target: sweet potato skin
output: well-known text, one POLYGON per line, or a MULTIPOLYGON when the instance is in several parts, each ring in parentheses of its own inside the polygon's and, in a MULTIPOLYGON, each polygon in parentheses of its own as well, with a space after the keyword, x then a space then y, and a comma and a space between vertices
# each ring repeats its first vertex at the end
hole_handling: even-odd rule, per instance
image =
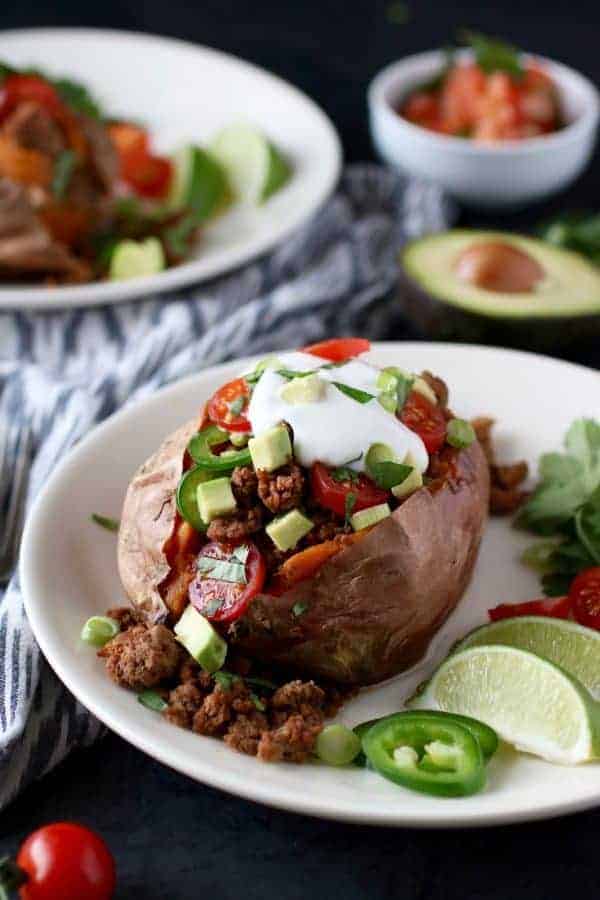
MULTIPOLYGON (((488 465, 478 442, 457 453, 453 476, 434 491, 421 488, 363 538, 335 555, 314 574, 279 596, 260 594, 254 599, 244 616, 228 628, 227 640, 258 659, 284 665, 305 674, 348 684, 363 685, 379 682, 413 665, 424 653, 432 637, 457 604, 470 580, 487 516, 489 493, 488 465)), ((177 523, 175 493, 185 462, 185 447, 198 426, 196 419, 175 432, 137 472, 128 489, 123 510, 118 549, 119 572, 124 587, 133 604, 148 622, 178 619, 186 596, 176 597, 166 588, 175 574, 166 554, 177 523)))
POLYGON ((434 634, 459 601, 471 577, 486 520, 489 492, 488 468, 481 447, 476 443, 456 455, 456 476, 432 494, 425 488, 419 490, 359 542, 335 554, 315 575, 278 597, 261 594, 255 598, 243 618, 231 626, 229 638, 252 656, 342 683, 364 685, 379 682, 411 666, 421 658, 434 634), (307 607, 305 612, 294 614, 295 603, 307 607))

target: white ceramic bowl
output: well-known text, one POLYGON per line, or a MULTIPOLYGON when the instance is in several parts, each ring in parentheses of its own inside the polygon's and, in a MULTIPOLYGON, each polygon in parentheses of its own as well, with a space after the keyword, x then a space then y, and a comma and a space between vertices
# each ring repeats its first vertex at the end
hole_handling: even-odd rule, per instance
MULTIPOLYGON (((369 87, 368 100, 372 138, 377 151, 384 161, 406 173, 435 181, 467 205, 490 209, 513 208, 547 197, 570 184, 585 168, 593 152, 600 113, 600 95, 592 82, 574 70, 556 62, 538 57, 557 86, 564 116, 568 124, 558 132, 536 138, 508 141, 492 145, 480 144, 464 139, 437 134, 413 124, 399 116, 396 111, 398 104, 412 90, 438 74, 444 65, 443 51, 434 51, 408 57, 390 65, 377 75, 369 87)), ((468 51, 460 56, 470 57, 468 51)))

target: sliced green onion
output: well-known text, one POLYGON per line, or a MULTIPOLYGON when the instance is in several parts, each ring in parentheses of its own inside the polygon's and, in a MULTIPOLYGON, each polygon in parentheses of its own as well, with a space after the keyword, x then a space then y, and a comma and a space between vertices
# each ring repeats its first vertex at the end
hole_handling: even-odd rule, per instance
POLYGON ((343 725, 335 723, 325 727, 316 740, 315 749, 316 755, 323 761, 330 765, 339 766, 346 765, 352 762, 361 750, 361 741, 355 733, 343 725))
POLYGON ((81 638, 84 642, 96 647, 102 647, 120 632, 120 627, 118 622, 114 619, 104 616, 93 616, 87 620, 82 629, 81 634, 81 638))
POLYGON ((138 694, 138 701, 144 706, 156 712, 162 712, 168 705, 166 701, 156 692, 149 689, 138 694))
POLYGON ((469 446, 477 439, 472 425, 465 420, 459 419, 453 419, 448 423, 447 430, 447 441, 452 446, 461 449, 469 446))
POLYGON ((292 608, 292 613, 295 617, 299 617, 303 615, 309 608, 307 603, 302 601, 297 601, 292 608))
POLYGON ((397 406, 397 397, 395 392, 388 392, 384 391, 378 395, 377 399, 381 406, 387 411, 393 414, 396 412, 397 406))
POLYGON ((255 693, 251 693, 250 698, 255 707, 258 711, 263 712, 266 710, 266 705, 255 693))

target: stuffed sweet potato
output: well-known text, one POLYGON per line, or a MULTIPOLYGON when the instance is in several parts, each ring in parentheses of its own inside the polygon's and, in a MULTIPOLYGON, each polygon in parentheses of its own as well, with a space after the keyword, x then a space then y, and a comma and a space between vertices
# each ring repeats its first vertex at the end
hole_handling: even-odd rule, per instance
POLYGON ((253 659, 346 684, 361 685, 378 682, 414 664, 462 595, 471 575, 487 515, 489 488, 488 464, 471 428, 448 410, 445 383, 429 374, 414 376, 392 368, 380 371, 360 360, 344 360, 338 345, 318 348, 318 357, 295 353, 270 361, 223 387, 210 400, 200 419, 181 427, 136 473, 126 495, 119 538, 119 568, 125 591, 146 622, 175 625, 190 603, 228 643, 253 659))

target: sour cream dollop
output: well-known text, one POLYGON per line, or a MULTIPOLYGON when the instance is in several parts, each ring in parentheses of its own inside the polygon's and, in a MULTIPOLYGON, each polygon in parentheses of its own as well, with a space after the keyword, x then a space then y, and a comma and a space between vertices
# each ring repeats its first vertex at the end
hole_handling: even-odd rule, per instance
POLYGON ((364 471, 366 453, 373 443, 389 444, 398 460, 404 461, 409 453, 414 465, 423 473, 428 467, 428 454, 420 437, 408 428, 378 402, 377 396, 380 392, 376 385, 379 369, 363 360, 356 358, 334 368, 324 368, 329 361, 301 352, 278 355, 282 368, 294 371, 318 371, 319 376, 326 384, 320 399, 310 403, 291 404, 282 399, 280 391, 289 381, 271 368, 265 371, 254 388, 248 410, 248 417, 255 436, 284 420, 293 428, 295 457, 302 466, 307 467, 318 461, 330 466, 350 465, 355 471, 364 471), (333 381, 372 394, 374 399, 361 403, 339 390, 333 381))

